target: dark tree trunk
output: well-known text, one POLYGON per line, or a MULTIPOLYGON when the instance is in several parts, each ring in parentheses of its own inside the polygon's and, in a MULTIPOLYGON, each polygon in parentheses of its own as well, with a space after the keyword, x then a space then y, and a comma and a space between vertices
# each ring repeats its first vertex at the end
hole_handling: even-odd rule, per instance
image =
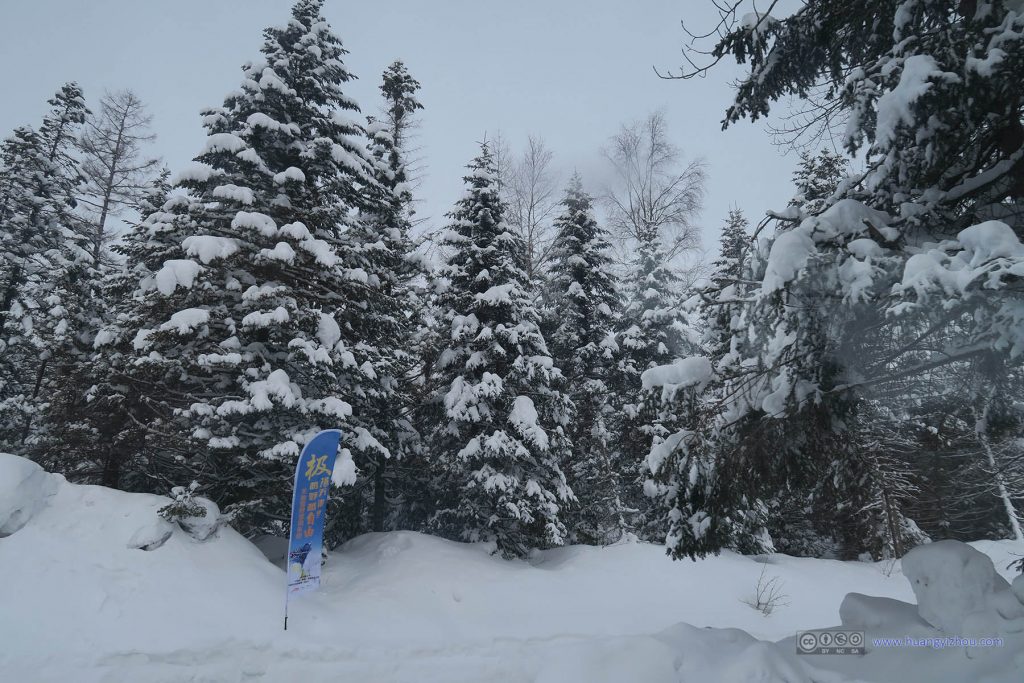
POLYGON ((372 530, 377 532, 384 531, 385 517, 387 504, 386 497, 386 471, 387 459, 383 454, 378 454, 377 459, 377 464, 374 474, 374 493, 373 504, 371 514, 371 526, 372 530))

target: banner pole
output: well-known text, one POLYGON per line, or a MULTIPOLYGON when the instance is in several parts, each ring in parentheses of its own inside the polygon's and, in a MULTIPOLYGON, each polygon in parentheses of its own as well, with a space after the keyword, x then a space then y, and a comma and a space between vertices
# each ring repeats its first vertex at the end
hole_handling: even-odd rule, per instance
POLYGON ((286 591, 286 596, 284 614, 284 631, 287 631, 288 619, 288 603, 289 593, 290 592, 286 591))

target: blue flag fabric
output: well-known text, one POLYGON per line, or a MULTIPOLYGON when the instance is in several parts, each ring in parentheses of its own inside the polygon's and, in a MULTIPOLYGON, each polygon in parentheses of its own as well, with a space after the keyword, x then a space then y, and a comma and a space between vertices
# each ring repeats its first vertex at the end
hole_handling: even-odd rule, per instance
POLYGON ((320 585, 321 558, 326 507, 331 484, 333 470, 341 436, 341 430, 323 430, 305 445, 298 460, 295 477, 287 568, 287 591, 289 596, 314 590, 320 585))

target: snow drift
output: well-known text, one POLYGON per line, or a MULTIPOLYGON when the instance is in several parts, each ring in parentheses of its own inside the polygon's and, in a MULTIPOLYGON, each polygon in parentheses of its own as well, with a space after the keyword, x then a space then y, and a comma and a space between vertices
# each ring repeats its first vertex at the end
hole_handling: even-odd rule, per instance
POLYGON ((756 558, 727 553, 698 562, 670 562, 661 547, 631 542, 605 548, 571 547, 539 553, 528 561, 504 561, 486 544, 460 544, 409 532, 365 535, 329 556, 320 591, 291 602, 289 632, 281 631, 285 573, 230 527, 220 526, 204 542, 156 515, 169 498, 74 485, 20 458, 0 454, 0 575, 0 679, 16 681, 442 681, 603 682, 749 681, 1020 682, 1024 668, 1024 583, 1004 568, 1024 547, 1016 543, 934 544, 908 556, 907 578, 929 582, 941 576, 942 590, 972 595, 961 626, 1000 634, 1006 646, 981 649, 871 646, 874 638, 933 638, 946 634, 921 617, 934 606, 928 596, 915 605, 914 591, 897 565, 793 558, 778 554, 756 558), (869 652, 863 657, 797 656, 794 632, 836 624, 867 631, 869 652), (779 578, 787 603, 766 616, 746 604, 762 573, 779 578), (991 592, 967 577, 985 576, 992 571, 991 592))

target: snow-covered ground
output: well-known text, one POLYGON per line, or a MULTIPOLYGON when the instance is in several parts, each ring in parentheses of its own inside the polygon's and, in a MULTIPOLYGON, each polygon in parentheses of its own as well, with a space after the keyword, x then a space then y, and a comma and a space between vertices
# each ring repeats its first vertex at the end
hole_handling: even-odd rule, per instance
MULTIPOLYGON (((842 562, 774 556, 757 559, 728 553, 699 562, 671 562, 657 546, 633 543, 604 548, 572 547, 540 553, 529 562, 508 562, 489 554, 487 546, 458 544, 414 533, 371 534, 354 540, 328 558, 321 591, 292 600, 288 632, 282 631, 284 572, 252 544, 227 527, 202 543, 156 517, 166 498, 70 484, 19 458, 0 456, 0 572, 0 681, 375 681, 685 682, 936 681, 1024 681, 1024 611, 1015 612, 1012 592, 1005 588, 988 624, 1007 636, 1004 647, 969 654, 959 648, 873 648, 872 638, 942 635, 918 617, 915 605, 853 598, 843 610, 847 621, 866 624, 869 653, 864 656, 799 656, 793 639, 797 630, 839 625, 843 597, 852 592, 917 603, 899 563, 842 562), (746 604, 761 576, 778 579, 784 602, 767 617, 746 604)), ((1015 576, 1005 567, 1024 547, 1007 541, 975 543, 1008 581, 1015 576)), ((1024 603, 1024 581, 1013 587, 1024 603)))

